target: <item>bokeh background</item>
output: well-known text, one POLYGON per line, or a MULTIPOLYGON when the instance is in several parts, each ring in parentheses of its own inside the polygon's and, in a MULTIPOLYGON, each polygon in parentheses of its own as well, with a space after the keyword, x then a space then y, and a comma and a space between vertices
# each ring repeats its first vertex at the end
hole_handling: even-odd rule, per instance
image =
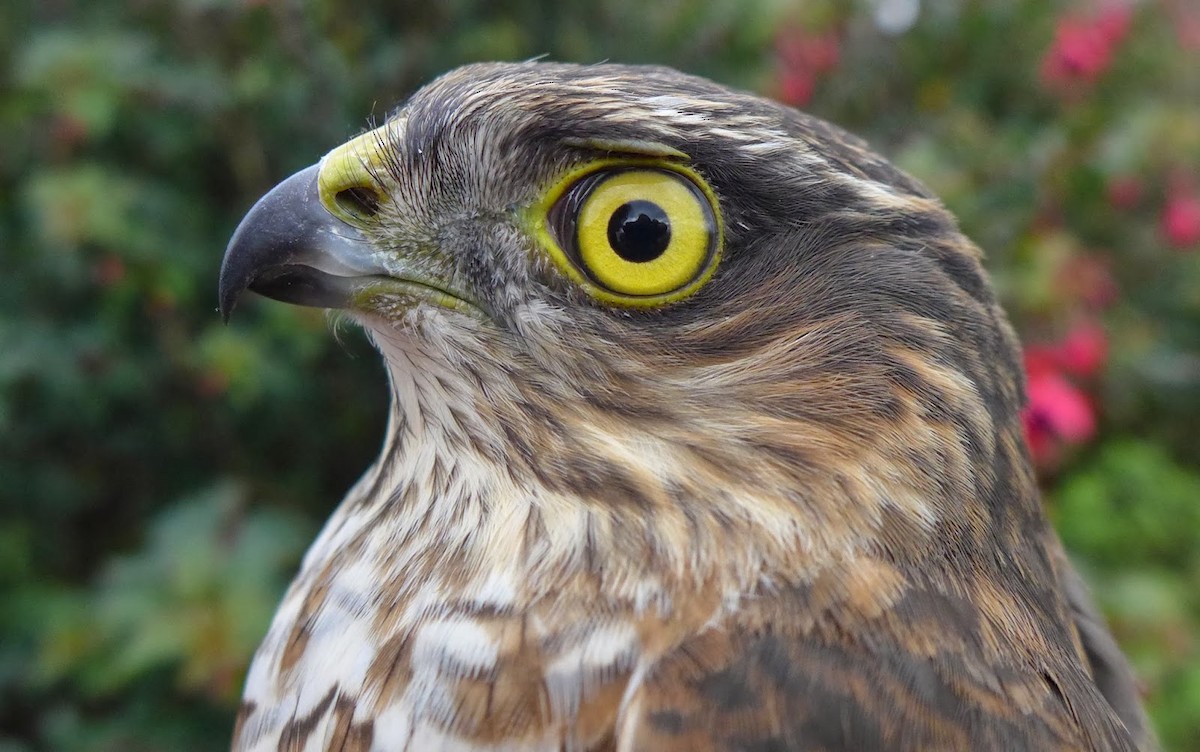
POLYGON ((562 60, 666 63, 801 106, 860 134, 939 193, 987 253, 996 284, 1026 344, 1031 400, 1025 423, 1053 518, 1144 680, 1146 699, 1167 750, 1200 750, 1200 4, 1194 0, 883 0, 852 2, 785 0, 443 0, 269 2, 265 0, 11 0, 0 5, 0 624, 0 752, 225 750, 244 668, 304 548, 337 499, 371 460, 381 439, 385 394, 382 368, 355 330, 334 331, 322 312, 246 300, 229 327, 215 313, 216 274, 225 243, 241 214, 266 188, 359 131, 430 77, 462 62, 547 56, 562 60))

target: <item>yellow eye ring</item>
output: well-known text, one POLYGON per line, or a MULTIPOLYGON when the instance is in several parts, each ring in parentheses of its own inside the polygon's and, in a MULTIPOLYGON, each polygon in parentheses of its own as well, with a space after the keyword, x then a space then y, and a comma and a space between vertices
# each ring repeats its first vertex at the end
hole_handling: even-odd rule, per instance
POLYGON ((537 234, 553 260, 573 280, 598 299, 625 306, 651 307, 684 299, 704 285, 715 271, 721 250, 722 230, 716 198, 705 182, 690 169, 665 161, 637 161, 605 160, 568 175, 534 208, 537 234))

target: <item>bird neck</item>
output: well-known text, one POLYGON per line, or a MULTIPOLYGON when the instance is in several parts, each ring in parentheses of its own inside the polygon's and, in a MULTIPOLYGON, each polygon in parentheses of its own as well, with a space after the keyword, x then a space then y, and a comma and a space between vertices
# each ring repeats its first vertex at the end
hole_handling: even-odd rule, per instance
POLYGON ((388 362, 392 396, 388 436, 380 458, 329 524, 342 533, 315 546, 345 547, 351 530, 364 538, 389 537, 356 545, 381 552, 379 578, 416 583, 436 580, 490 597, 524 582, 525 598, 536 600, 582 578, 592 582, 597 591, 643 605, 668 602, 671 591, 704 589, 731 594, 750 592, 762 583, 801 583, 832 567, 843 568, 886 549, 898 556, 938 556, 947 519, 964 519, 951 505, 976 506, 968 485, 957 480, 968 464, 952 452, 940 427, 914 422, 898 441, 748 407, 715 391, 693 390, 692 404, 676 411, 668 404, 629 415, 611 394, 560 393, 551 378, 539 382, 500 356, 456 360, 427 335, 420 337, 375 337, 388 362))

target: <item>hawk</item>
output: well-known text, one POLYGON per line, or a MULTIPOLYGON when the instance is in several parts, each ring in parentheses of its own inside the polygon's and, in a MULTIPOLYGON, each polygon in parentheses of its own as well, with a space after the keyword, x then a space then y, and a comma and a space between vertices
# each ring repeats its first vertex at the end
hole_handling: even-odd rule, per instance
POLYGON ((344 310, 366 330, 386 362, 392 402, 382 454, 328 520, 282 603, 249 671, 233 744, 239 752, 343 750, 683 750, 1135 750, 1153 746, 1131 673, 1044 516, 1017 416, 1024 395, 1018 345, 981 265, 981 254, 931 192, 846 133, 805 113, 666 68, 536 63, 460 67, 419 90, 380 126, 342 145, 263 196, 237 228, 224 258, 218 295, 226 318, 245 289, 290 303, 344 310))

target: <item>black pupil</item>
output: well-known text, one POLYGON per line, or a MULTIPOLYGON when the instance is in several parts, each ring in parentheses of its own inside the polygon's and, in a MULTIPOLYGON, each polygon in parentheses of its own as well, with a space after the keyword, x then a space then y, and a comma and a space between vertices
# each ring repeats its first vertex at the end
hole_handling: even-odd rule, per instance
POLYGON ((639 263, 652 261, 662 255, 670 243, 671 231, 669 220, 664 210, 657 204, 644 200, 635 200, 622 205, 611 216, 608 226, 608 239, 613 250, 624 260, 639 263))

